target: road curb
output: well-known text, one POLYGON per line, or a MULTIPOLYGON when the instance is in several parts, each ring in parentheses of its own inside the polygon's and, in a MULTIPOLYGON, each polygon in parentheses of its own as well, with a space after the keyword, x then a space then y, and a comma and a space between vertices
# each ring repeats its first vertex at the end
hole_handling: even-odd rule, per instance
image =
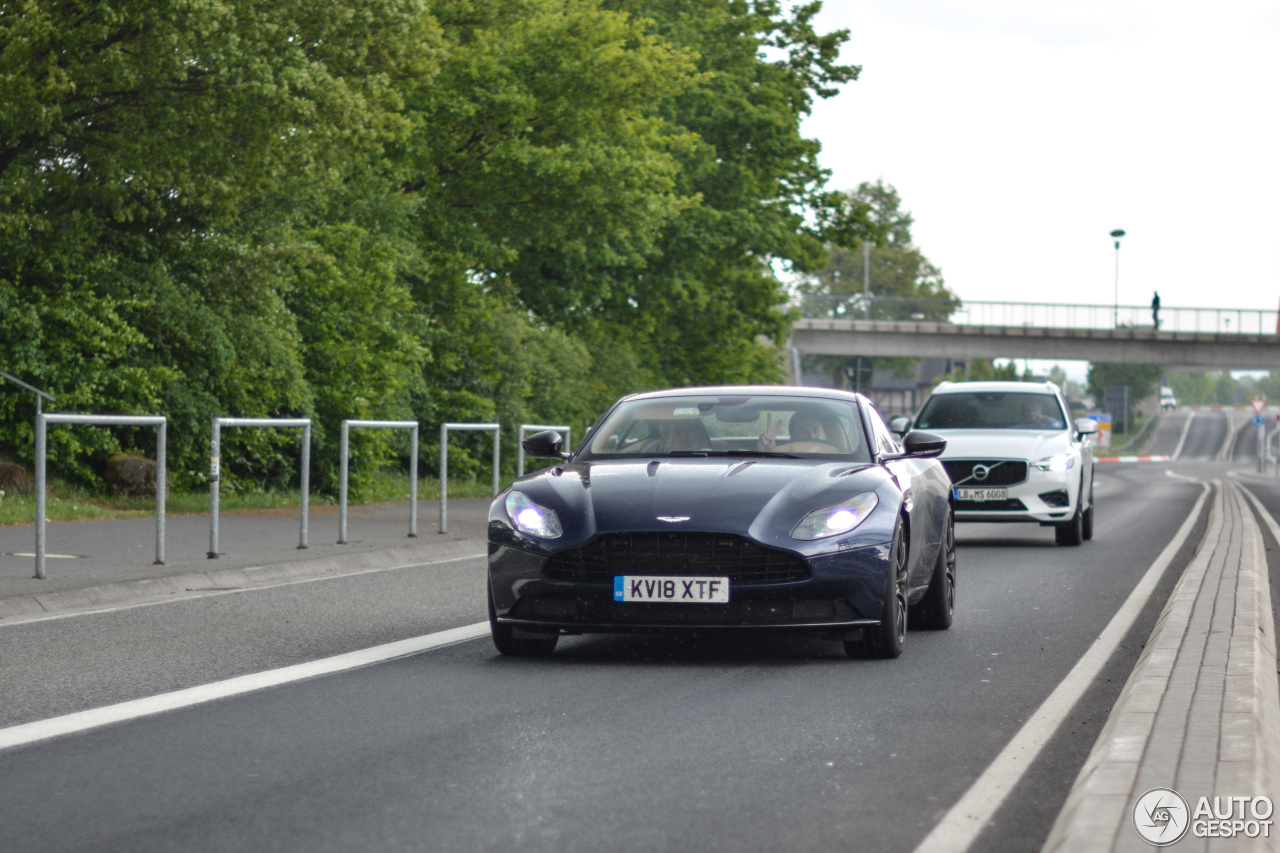
MULTIPOLYGON (((1267 564, 1261 532, 1238 486, 1218 481, 1207 528, 1199 548, 1161 614, 1138 661, 1063 806, 1043 849, 1047 851, 1151 850, 1132 825, 1132 810, 1138 797, 1152 787, 1175 788, 1193 805, 1201 796, 1276 796, 1280 779, 1280 687, 1277 683, 1275 642, 1267 564)), ((1232 849, 1240 849, 1240 839, 1231 839, 1232 849)))
POLYGON ((163 600, 329 577, 335 578, 398 568, 482 556, 482 543, 466 539, 454 539, 446 542, 368 551, 354 551, 320 557, 238 568, 215 569, 136 579, 41 593, 24 594, 0 599, 0 622, 29 619, 59 613, 85 612, 129 604, 163 600))

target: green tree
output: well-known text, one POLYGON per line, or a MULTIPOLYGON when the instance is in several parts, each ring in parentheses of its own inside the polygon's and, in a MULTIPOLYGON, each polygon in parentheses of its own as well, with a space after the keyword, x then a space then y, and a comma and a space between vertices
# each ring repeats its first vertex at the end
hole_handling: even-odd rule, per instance
POLYGON ((1155 393, 1159 382, 1165 370, 1162 365, 1106 363, 1091 363, 1088 373, 1088 390, 1100 406, 1105 400, 1104 388, 1111 386, 1128 386, 1130 390, 1130 399, 1135 403, 1155 393))
POLYGON ((960 301, 946 286, 940 269, 928 261, 914 241, 911 232, 914 217, 902 209, 901 200, 895 188, 879 180, 874 183, 864 182, 854 191, 840 194, 840 203, 847 217, 867 216, 871 231, 855 243, 828 242, 826 265, 801 281, 798 291, 815 298, 806 301, 806 312, 816 311, 823 315, 845 314, 872 319, 916 319, 946 321, 960 306, 960 301), (862 304, 862 295, 867 284, 872 300, 869 305, 862 304), (869 243, 871 247, 868 269, 865 247, 869 243))

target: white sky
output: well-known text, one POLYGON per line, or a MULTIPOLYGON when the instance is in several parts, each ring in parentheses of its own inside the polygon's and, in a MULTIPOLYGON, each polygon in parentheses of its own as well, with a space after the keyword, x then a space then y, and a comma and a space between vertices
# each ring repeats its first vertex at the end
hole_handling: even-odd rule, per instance
POLYGON ((1112 304, 1117 280, 1111 229, 1126 229, 1119 260, 1119 303, 1146 306, 1157 289, 1165 307, 1277 308, 1280 303, 1280 3, 1275 0, 1167 0, 1079 0, 1044 4, 1018 0, 826 0, 818 30, 848 28, 852 35, 841 59, 862 66, 862 75, 835 97, 818 103, 803 132, 823 143, 822 164, 833 171, 832 187, 846 190, 879 178, 895 187, 913 217, 915 241, 962 300, 1112 304))

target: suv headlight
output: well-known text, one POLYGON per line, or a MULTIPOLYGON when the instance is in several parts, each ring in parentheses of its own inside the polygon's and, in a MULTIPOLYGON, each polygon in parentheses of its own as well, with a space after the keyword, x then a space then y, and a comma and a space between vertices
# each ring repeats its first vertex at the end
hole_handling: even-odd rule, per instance
POLYGON ((1064 472, 1074 467, 1075 459, 1073 455, 1067 452, 1062 452, 1045 458, 1033 463, 1033 467, 1041 471, 1064 472))
POLYGON ((845 533, 854 529, 868 517, 878 504, 877 495, 873 492, 863 492, 839 504, 810 512, 793 530, 790 536, 800 540, 814 540, 845 533))
POLYGON ((555 511, 536 504, 520 491, 511 491, 505 501, 505 508, 509 518, 514 526, 521 531, 540 538, 551 539, 560 537, 563 531, 557 515, 555 511))

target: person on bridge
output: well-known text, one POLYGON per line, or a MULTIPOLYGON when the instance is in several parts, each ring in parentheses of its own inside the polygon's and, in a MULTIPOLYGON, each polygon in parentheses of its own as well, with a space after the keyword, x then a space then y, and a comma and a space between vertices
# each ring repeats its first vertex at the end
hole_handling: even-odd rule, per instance
POLYGON ((1159 317, 1160 303, 1160 298, 1158 292, 1154 292, 1153 299, 1151 305, 1154 329, 1159 330, 1160 325, 1159 317))

